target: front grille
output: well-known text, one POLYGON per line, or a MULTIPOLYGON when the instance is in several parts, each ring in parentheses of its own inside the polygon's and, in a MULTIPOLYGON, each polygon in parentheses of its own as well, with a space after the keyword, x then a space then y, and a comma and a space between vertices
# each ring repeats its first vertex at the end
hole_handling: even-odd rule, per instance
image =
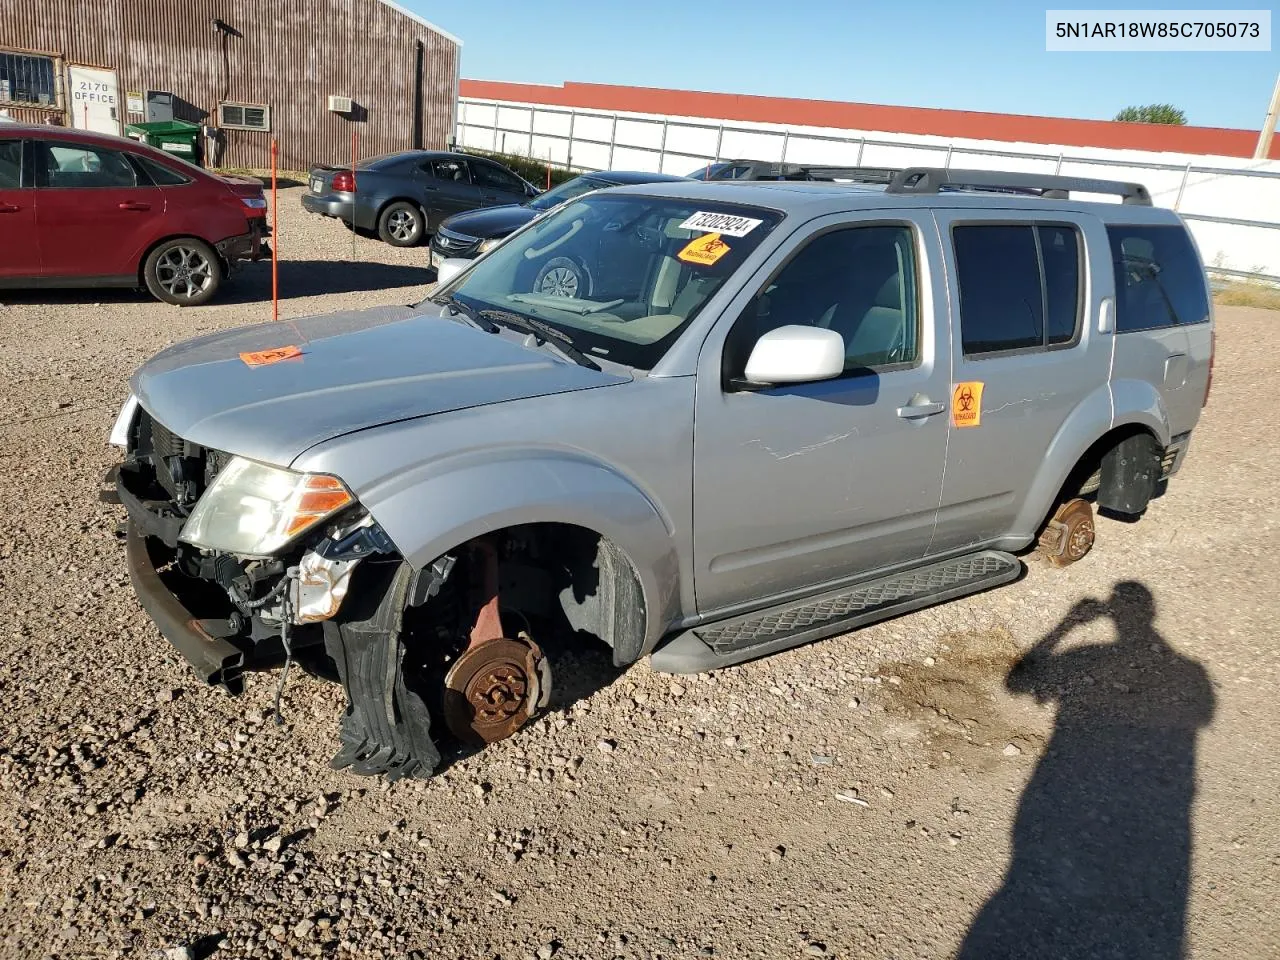
POLYGON ((462 254, 468 252, 478 245, 479 239, 474 237, 455 233, 440 228, 433 239, 432 245, 437 251, 451 255, 462 254))
POLYGON ((149 466, 153 481, 163 490, 174 505, 184 511, 192 506, 229 460, 231 456, 221 451, 208 449, 179 437, 144 410, 140 408, 130 451, 137 464, 149 466))

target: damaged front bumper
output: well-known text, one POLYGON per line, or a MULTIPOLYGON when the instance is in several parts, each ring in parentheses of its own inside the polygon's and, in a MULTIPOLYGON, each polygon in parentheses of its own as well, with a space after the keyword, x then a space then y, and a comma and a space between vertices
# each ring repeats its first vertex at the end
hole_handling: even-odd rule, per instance
POLYGON ((203 682, 241 694, 244 672, 279 667, 291 657, 343 684, 350 702, 340 724, 342 746, 331 765, 365 775, 430 776, 441 756, 431 737, 431 715, 421 696, 410 689, 404 674, 405 647, 401 635, 405 609, 433 597, 448 575, 449 563, 418 573, 402 560, 379 528, 367 521, 332 526, 318 541, 292 551, 290 564, 280 563, 250 589, 261 596, 248 602, 242 581, 235 592, 236 579, 249 561, 224 554, 211 558, 178 540, 184 519, 172 503, 159 498, 139 465, 127 462, 108 473, 103 498, 123 505, 129 517, 124 527, 127 569, 138 599, 161 633, 203 682), (379 562, 365 565, 362 561, 377 554, 379 562))
POLYGON ((126 561, 131 582, 141 604, 165 638, 181 653, 201 680, 210 685, 221 685, 239 693, 242 673, 246 663, 246 652, 225 639, 227 619, 198 618, 162 580, 146 538, 131 520, 125 530, 126 561))

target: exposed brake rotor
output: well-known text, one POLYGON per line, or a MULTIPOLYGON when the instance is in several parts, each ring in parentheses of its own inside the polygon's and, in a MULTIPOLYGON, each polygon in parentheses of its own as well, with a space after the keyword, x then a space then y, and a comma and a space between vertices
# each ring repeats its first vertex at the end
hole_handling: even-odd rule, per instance
POLYGON ((445 678, 444 718, 451 732, 461 740, 474 746, 481 746, 509 737, 547 705, 551 689, 551 676, 548 661, 538 645, 522 633, 519 639, 497 638, 475 643, 462 653, 452 666, 445 678))
POLYGON ((1066 566, 1083 558, 1094 546, 1095 532, 1092 506, 1085 499, 1078 498, 1067 501, 1059 507, 1049 522, 1039 541, 1040 552, 1055 566, 1066 566))

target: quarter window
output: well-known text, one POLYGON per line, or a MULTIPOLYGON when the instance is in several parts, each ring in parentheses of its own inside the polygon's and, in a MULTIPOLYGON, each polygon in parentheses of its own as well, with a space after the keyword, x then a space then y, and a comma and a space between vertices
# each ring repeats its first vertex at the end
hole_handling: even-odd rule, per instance
POLYGON ((1081 243, 1077 229, 1064 225, 1007 224, 973 224, 954 227, 953 234, 958 280, 962 347, 966 356, 1073 343, 1078 335, 1081 299, 1081 243))
POLYGON ((912 228, 904 225, 876 225, 840 229, 817 236, 792 258, 748 306, 736 324, 728 347, 735 376, 743 369, 751 349, 762 334, 785 325, 810 325, 835 330, 844 338, 847 374, 913 362, 919 359, 916 263, 912 228))
POLYGON ((19 189, 22 185, 21 173, 22 169, 22 150, 23 140, 0 140, 0 189, 19 189))
POLYGON ((179 185, 191 182, 189 178, 177 172, 165 165, 143 156, 135 154, 131 157, 143 170, 154 185, 161 186, 179 185))
POLYGON ((1122 225, 1108 227, 1115 275, 1117 307, 1116 330, 1120 333, 1209 321, 1209 308, 1203 269, 1186 232, 1178 226, 1142 227, 1122 225))
POLYGON ((136 173, 123 154, 116 151, 57 143, 45 143, 41 145, 44 157, 39 186, 52 189, 105 188, 134 187, 137 183, 136 173))

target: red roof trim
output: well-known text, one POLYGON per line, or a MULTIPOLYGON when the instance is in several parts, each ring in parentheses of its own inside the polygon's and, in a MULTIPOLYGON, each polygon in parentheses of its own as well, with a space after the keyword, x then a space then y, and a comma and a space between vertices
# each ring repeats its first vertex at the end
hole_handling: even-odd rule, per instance
MULTIPOLYGON (((652 114, 863 130, 1013 142, 1241 157, 1252 157, 1258 132, 1234 129, 1128 123, 815 100, 768 97, 570 82, 556 86, 462 79, 459 95, 467 97, 652 114)), ((1280 137, 1272 146, 1271 159, 1280 159, 1280 137)))

